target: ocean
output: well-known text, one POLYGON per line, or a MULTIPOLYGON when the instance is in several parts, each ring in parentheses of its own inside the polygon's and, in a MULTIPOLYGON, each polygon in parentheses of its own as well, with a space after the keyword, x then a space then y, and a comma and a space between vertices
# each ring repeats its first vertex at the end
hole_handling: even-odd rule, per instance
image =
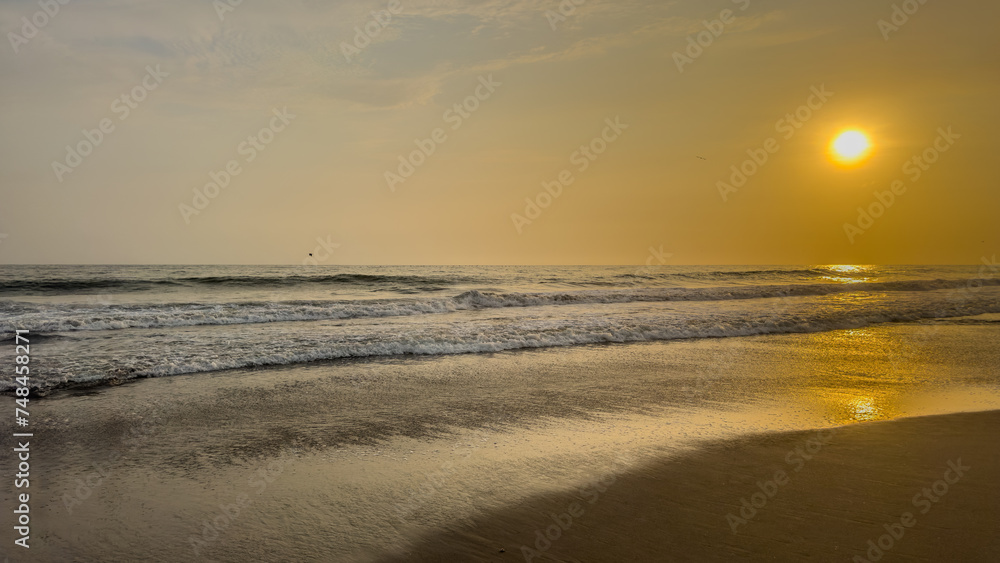
MULTIPOLYGON (((45 395, 61 389, 114 385, 139 378, 209 373, 239 368, 265 368, 339 359, 487 353, 534 348, 830 331, 866 327, 883 323, 928 322, 995 323, 1000 312, 1000 278, 985 259, 981 266, 588 266, 532 267, 384 266, 7 266, 0 269, 0 335, 11 340, 15 329, 26 329, 46 352, 34 358, 33 394, 45 395)), ((10 392, 12 381, 3 381, 2 390, 10 392)))
MULTIPOLYGON (((650 518, 684 517, 663 528, 683 530, 667 539, 699 538, 679 550, 697 560, 729 560, 754 536, 732 533, 726 515, 780 466, 795 476, 778 497, 747 529, 813 504, 795 487, 824 485, 828 470, 849 479, 875 454, 892 458, 871 467, 923 467, 933 476, 952 454, 985 468, 989 451, 953 437, 913 452, 898 445, 905 432, 858 457, 848 443, 831 442, 798 474, 785 457, 819 430, 891 424, 897 419, 1000 409, 1000 286, 995 272, 986 266, 509 267, 11 266, 0 269, 0 365, 14 366, 14 330, 29 330, 32 396, 17 406, 30 413, 27 425, 0 437, 0 447, 15 448, 30 440, 31 549, 5 553, 15 561, 515 561, 575 498, 588 508, 570 534, 612 533, 623 549, 644 545, 614 523, 631 524, 637 506, 650 518), (617 500, 634 493, 640 500, 662 485, 661 502, 617 500), (658 485, 613 485, 618 474, 624 484, 648 474, 658 485)), ((814 553, 825 553, 869 537, 862 517, 848 530, 826 526, 826 540, 805 523, 814 553)), ((898 507, 885 505, 872 516, 875 528, 898 507)), ((4 505, 14 506, 16 489, 7 488, 4 505)), ((622 560, 580 552, 581 560, 622 560)), ((924 483, 922 473, 904 483, 924 483)))

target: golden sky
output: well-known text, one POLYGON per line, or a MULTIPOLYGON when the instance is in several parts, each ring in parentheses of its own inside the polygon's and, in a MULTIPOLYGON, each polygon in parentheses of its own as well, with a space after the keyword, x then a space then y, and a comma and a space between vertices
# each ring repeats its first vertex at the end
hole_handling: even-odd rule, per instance
POLYGON ((93 0, 43 9, 34 1, 0 1, 0 25, 8 39, 3 49, 0 263, 221 263, 298 264, 319 245, 322 264, 639 264, 660 246, 674 264, 973 263, 999 246, 997 161, 1000 88, 1000 4, 978 0, 796 2, 785 0, 610 2, 587 0, 329 2, 189 1, 166 2, 93 0), (846 166, 830 156, 830 142, 848 128, 864 133, 873 146, 860 161, 846 166))

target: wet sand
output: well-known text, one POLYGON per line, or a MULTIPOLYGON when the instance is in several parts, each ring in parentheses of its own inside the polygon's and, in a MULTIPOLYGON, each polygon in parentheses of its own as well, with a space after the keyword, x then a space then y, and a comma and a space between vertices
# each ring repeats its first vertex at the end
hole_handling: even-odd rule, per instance
POLYGON ((460 528, 428 536, 388 561, 731 561, 735 560, 814 561, 994 561, 1000 559, 1000 458, 996 451, 1000 411, 913 418, 813 431, 761 435, 711 443, 691 453, 652 462, 620 474, 594 474, 591 484, 563 493, 536 496, 518 506, 487 514, 460 528))
MULTIPOLYGON (((914 324, 822 333, 564 348, 476 355, 314 363, 282 369, 241 370, 144 380, 121 386, 63 393, 32 402, 32 549, 19 551, 0 547, 11 563, 26 561, 524 561, 523 545, 544 554, 532 560, 626 561, 787 560, 848 561, 909 509, 914 495, 941 478, 949 461, 960 460, 973 468, 885 554, 885 562, 904 555, 927 561, 997 559, 997 544, 985 531, 997 530, 995 450, 1000 404, 1000 326, 949 326, 933 332, 914 324), (733 533, 726 518, 782 468, 788 481, 733 533), (797 473, 785 456, 821 428, 841 428, 797 473), (571 509, 576 516, 547 550, 537 537, 571 509), (587 484, 614 474, 613 484, 587 484)), ((0 522, 11 530, 13 515, 8 511, 0 522)), ((13 448, 9 435, 0 445, 13 448)))

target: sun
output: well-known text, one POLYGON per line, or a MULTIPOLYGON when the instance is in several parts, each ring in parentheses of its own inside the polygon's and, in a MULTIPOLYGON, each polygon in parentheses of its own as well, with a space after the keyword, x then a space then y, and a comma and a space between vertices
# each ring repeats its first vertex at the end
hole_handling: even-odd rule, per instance
POLYGON ((831 142, 830 151, 833 159, 840 164, 853 164, 861 162, 868 157, 871 151, 872 145, 867 136, 862 132, 858 130, 848 130, 841 133, 831 142))

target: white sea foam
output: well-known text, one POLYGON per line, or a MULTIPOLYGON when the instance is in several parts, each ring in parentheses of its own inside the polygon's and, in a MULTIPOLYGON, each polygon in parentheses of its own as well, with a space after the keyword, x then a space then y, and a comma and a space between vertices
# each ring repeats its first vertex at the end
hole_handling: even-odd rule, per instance
POLYGON ((577 303, 575 307, 517 306, 462 311, 421 317, 403 316, 392 319, 362 318, 346 321, 324 320, 287 325, 277 324, 197 327, 176 331, 168 328, 123 335, 110 341, 96 333, 81 333, 46 346, 60 350, 60 360, 41 367, 40 389, 85 383, 105 383, 130 379, 337 359, 407 355, 433 355, 496 352, 523 349, 609 343, 629 343, 694 338, 720 338, 772 334, 801 333, 865 327, 879 323, 976 316, 1000 312, 1000 288, 992 287, 957 301, 952 292, 900 292, 894 295, 851 295, 803 296, 784 299, 708 301, 577 303))
MULTIPOLYGON (((916 292, 960 289, 966 282, 951 280, 913 280, 903 281, 845 284, 809 284, 749 285, 717 287, 578 290, 558 292, 498 292, 471 290, 446 298, 307 301, 241 302, 209 304, 183 303, 128 305, 56 305, 6 304, 2 310, 5 318, 0 321, 0 332, 9 338, 15 328, 27 326, 38 332, 62 332, 212 325, 225 325, 442 314, 465 310, 518 307, 543 307, 568 305, 683 301, 708 301, 764 299, 799 296, 818 296, 845 293, 916 292)), ((986 279, 985 286, 1000 286, 1000 280, 986 279)))

